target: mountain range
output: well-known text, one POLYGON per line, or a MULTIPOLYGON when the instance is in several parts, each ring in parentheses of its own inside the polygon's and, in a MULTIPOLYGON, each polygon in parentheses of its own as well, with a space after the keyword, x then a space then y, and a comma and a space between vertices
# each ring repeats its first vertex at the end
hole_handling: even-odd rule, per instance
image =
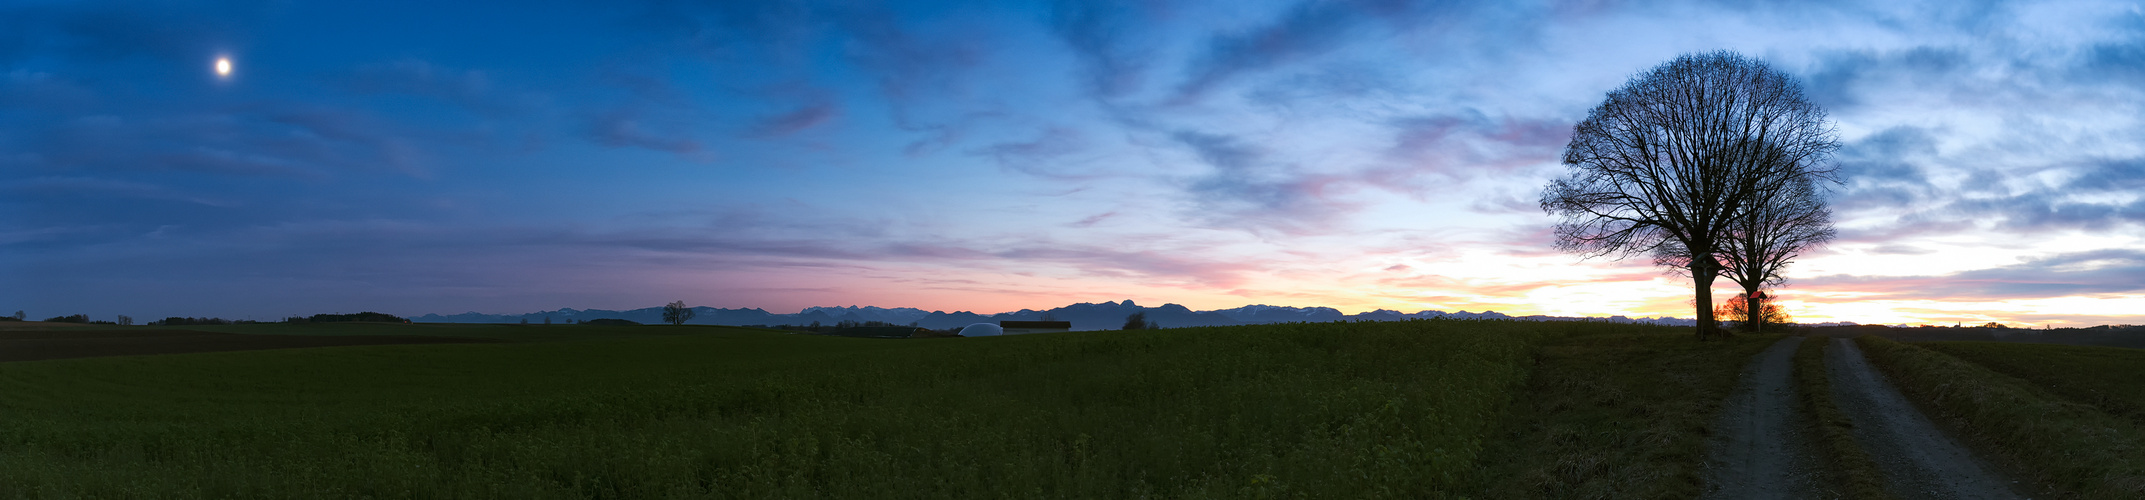
MULTIPOLYGON (((914 308, 884 308, 868 306, 810 307, 793 314, 779 314, 756 308, 731 309, 694 306, 695 315, 687 324, 750 326, 836 324, 846 321, 912 325, 933 329, 952 329, 978 323, 1047 320, 1070 321, 1074 330, 1106 330, 1122 328, 1130 314, 1144 312, 1147 320, 1163 327, 1219 326, 1300 322, 1381 321, 1440 318, 1551 321, 1577 321, 1584 320, 1692 326, 1696 320, 1681 318, 1628 318, 1622 315, 1605 318, 1566 317, 1537 315, 1512 316, 1492 311, 1476 312, 1449 312, 1426 310, 1410 313, 1383 309, 1355 314, 1344 314, 1334 308, 1251 305, 1236 308, 1198 311, 1173 303, 1149 308, 1129 300, 1097 303, 1079 303, 1046 310, 1023 310, 986 315, 970 312, 926 311, 914 308)), ((645 323, 662 323, 662 306, 621 311, 570 308, 521 314, 484 314, 473 312, 449 315, 427 314, 409 319, 419 323, 533 323, 621 319, 645 323)))

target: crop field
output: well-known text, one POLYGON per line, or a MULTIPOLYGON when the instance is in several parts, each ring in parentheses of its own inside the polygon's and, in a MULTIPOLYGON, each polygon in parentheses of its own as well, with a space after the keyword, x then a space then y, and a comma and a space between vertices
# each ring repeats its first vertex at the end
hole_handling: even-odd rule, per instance
POLYGON ((1998 372, 2018 378, 2069 400, 2093 406, 2141 425, 2145 425, 2145 349, 1989 342, 1929 342, 1918 345, 1981 365, 1998 372))
MULTIPOLYGON (((35 361, 0 365, 0 496, 185 497, 969 497, 1415 497, 1470 489, 1493 428, 1513 397, 1527 397, 1529 374, 1544 339, 1578 338, 1603 329, 1687 342, 1688 330, 1567 323, 1415 321, 1070 333, 967 339, 883 340, 809 336, 715 327, 595 329, 528 327, 560 341, 346 347, 35 361)), ((312 328, 297 333, 501 336, 508 326, 380 325, 363 332, 312 328)), ((1684 377, 1689 384, 1714 385, 1711 373, 1684 377)), ((1653 347, 1675 357, 1696 355, 1689 349, 1653 347)), ((1642 404, 1651 391, 1620 404, 1642 404)), ((1504 463, 1534 463, 1524 454, 1504 463)))

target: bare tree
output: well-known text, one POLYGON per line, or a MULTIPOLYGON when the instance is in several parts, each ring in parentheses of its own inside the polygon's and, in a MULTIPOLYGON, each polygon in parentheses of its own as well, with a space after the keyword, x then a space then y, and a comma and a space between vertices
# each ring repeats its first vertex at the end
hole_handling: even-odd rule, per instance
POLYGON ((1655 261, 1693 279, 1700 339, 1716 332, 1710 287, 1724 267, 1717 256, 1731 230, 1731 222, 1768 197, 1800 180, 1831 175, 1830 166, 1821 160, 1839 146, 1822 110, 1807 100, 1795 80, 1759 61, 1726 51, 1684 55, 1640 74, 1613 91, 1576 126, 1562 159, 1571 170, 1545 187, 1540 203, 1545 212, 1561 218, 1555 229, 1556 248, 1585 257, 1654 255, 1655 261))
POLYGON ((125 315, 119 315, 116 319, 116 324, 123 326, 129 326, 134 324, 134 319, 129 316, 125 315))
POLYGON ((695 316, 696 312, 682 301, 675 301, 664 306, 663 320, 668 323, 675 325, 681 325, 695 316))
MULTIPOLYGON (((1769 286, 1776 287, 1786 283, 1781 272, 1807 249, 1823 245, 1835 237, 1830 211, 1810 179, 1790 183, 1787 187, 1764 197, 1743 215, 1732 220, 1728 237, 1722 240, 1718 259, 1722 267, 1720 275, 1733 281, 1743 289, 1744 311, 1765 311, 1758 302, 1764 295, 1759 289, 1769 286)), ((1746 315, 1750 330, 1762 332, 1764 324, 1773 317, 1769 314, 1746 315)))

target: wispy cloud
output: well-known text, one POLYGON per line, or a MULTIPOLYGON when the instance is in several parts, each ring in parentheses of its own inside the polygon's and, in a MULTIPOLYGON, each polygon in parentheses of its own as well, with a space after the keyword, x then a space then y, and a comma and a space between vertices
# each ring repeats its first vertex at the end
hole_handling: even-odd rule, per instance
POLYGON ((1860 294, 1853 300, 1945 300, 1988 301, 2047 298, 2080 295, 2145 292, 2145 252, 2126 249, 2106 249, 2049 256, 2002 267, 1972 270, 1937 276, 1829 276, 1803 280, 1798 287, 1829 292, 1850 292, 1860 294))

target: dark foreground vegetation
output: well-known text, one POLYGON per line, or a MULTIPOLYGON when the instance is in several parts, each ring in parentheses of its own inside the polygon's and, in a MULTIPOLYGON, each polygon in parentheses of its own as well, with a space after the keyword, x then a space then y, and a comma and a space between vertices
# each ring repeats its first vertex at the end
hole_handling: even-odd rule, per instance
MULTIPOLYGON (((1856 339, 1872 362, 1910 396, 1927 403, 1934 417, 1954 421, 1981 450, 2034 480, 2070 496, 2100 499, 2145 499, 2145 426, 2108 412, 2107 407, 2063 397, 2063 393, 2092 394, 2086 387, 2137 379, 2138 365, 2130 365, 2114 372, 2096 372, 2091 361, 2065 367, 2051 367, 2035 376, 2075 379, 2079 382, 2053 382, 2067 389, 2045 390, 2030 381, 1934 350, 1868 335, 1856 339)), ((2055 346, 2004 344, 1997 346, 1975 345, 1937 347, 1966 352, 1995 366, 2014 366, 2019 362, 2039 358, 2046 361, 2055 346)), ((2139 359, 2119 348, 2084 348, 2116 352, 2110 359, 2139 359)), ((2073 352, 2059 360, 2065 363, 2092 358, 2073 352)))
POLYGON ((1988 342, 1931 342, 1918 345, 1981 365, 2003 374, 2018 378, 2067 400, 2092 406, 2107 413, 2128 419, 2134 424, 2145 426, 2145 349, 2126 349, 2057 345, 2028 345, 1988 342))
MULTIPOLYGON (((677 328, 699 334, 572 341, 315 349, 0 363, 0 491, 7 496, 177 497, 848 497, 1414 497, 1469 488, 1488 433, 1509 399, 1525 385, 1536 343, 1582 324, 1433 321, 1425 322, 1295 325, 898 341, 795 335, 727 328, 677 328)), ((430 325, 351 325, 376 331, 426 331, 430 325)), ((492 330, 569 331, 580 327, 500 326, 492 330)))
POLYGON ((1708 430, 1746 363, 1780 336, 1735 336, 1722 341, 1694 342, 1690 337, 1692 329, 1592 323, 1556 323, 1560 334, 1543 341, 1534 375, 1490 437, 1473 498, 1696 498, 1704 488, 1702 473, 1708 430))
MULTIPOLYGON (((1686 328, 1600 323, 1436 320, 1388 323, 1305 324, 887 341, 703 326, 463 325, 356 323, 218 325, 112 330, 174 337, 219 331, 224 337, 379 337, 495 340, 489 343, 373 346, 0 363, 0 497, 765 497, 1688 498, 1700 495, 1708 429, 1747 361, 1780 337, 1748 335, 1696 343, 1686 328)), ((2039 467, 2038 479, 2085 498, 2129 498, 2138 492, 2136 399, 2132 351, 2057 352, 2058 346, 1939 344, 1933 348, 1965 354, 1973 363, 1928 349, 1868 337, 1866 350, 1903 388, 1968 426, 1987 445, 2011 451, 2000 459, 2039 467), (2071 365, 2043 373, 2016 367, 2071 365)), ((1857 499, 1883 496, 1851 439, 1819 430, 1836 493, 1857 499)), ((1822 388, 1820 342, 1796 355, 1799 385, 1822 388)), ((1812 397, 1816 426, 1843 424, 1812 397)), ((57 329, 54 338, 91 330, 57 329)))

